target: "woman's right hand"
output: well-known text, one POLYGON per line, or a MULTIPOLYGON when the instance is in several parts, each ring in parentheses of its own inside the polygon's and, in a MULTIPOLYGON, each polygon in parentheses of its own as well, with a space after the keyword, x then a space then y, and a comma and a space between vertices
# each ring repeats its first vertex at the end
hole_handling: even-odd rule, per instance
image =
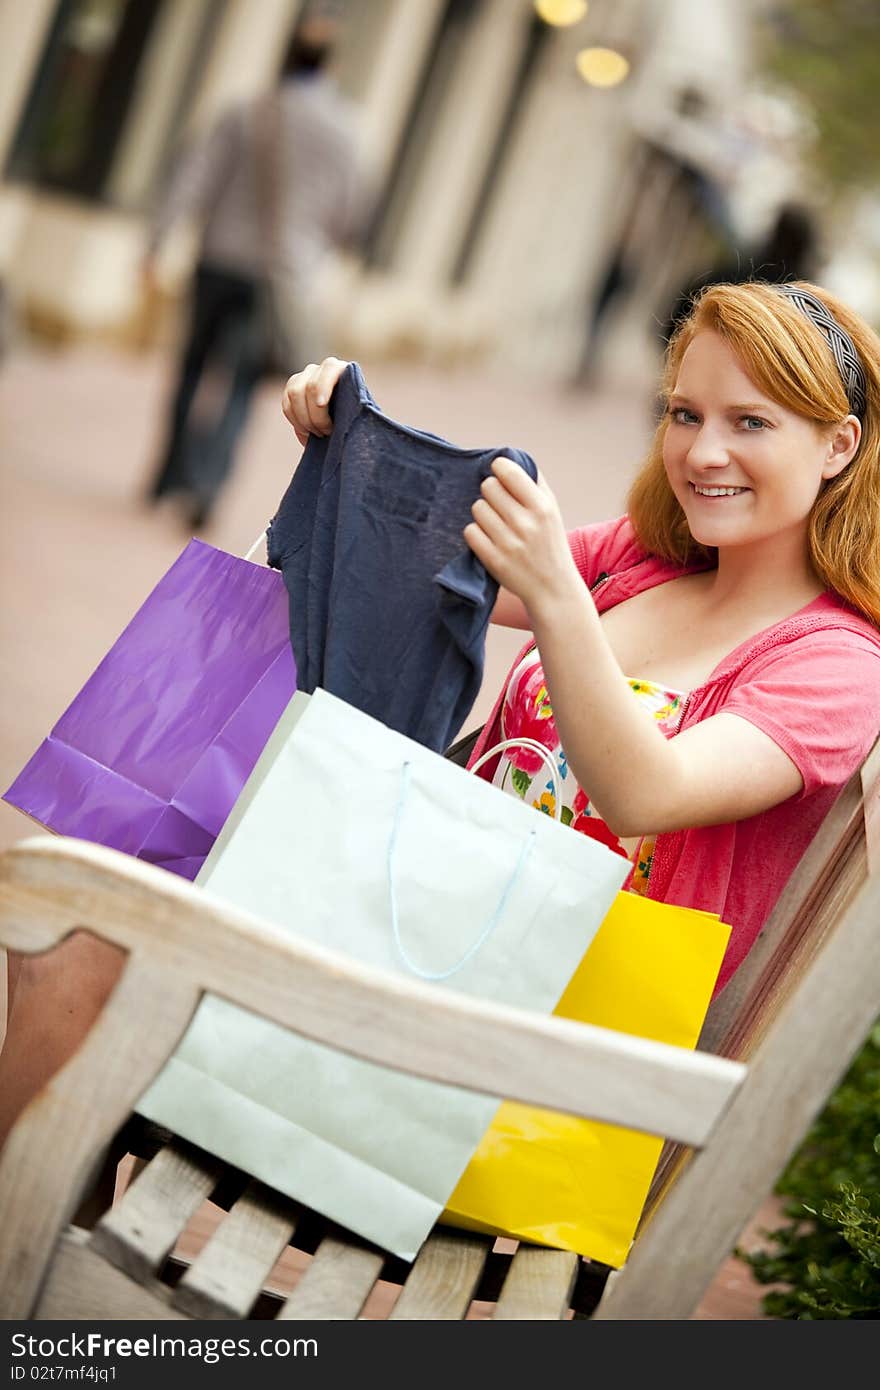
POLYGON ((305 446, 310 435, 328 436, 334 427, 328 409, 328 403, 339 378, 348 366, 349 362, 333 357, 327 357, 319 364, 310 364, 290 377, 287 381, 282 396, 282 410, 295 432, 300 443, 305 446))

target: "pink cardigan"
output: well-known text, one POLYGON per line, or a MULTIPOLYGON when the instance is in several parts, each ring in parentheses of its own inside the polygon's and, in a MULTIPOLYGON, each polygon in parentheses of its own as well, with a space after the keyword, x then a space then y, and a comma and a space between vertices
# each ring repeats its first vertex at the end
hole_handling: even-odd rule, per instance
MULTIPOLYGON (((720 992, 749 951, 789 877, 845 783, 865 757, 880 730, 880 631, 835 594, 827 591, 792 616, 764 630, 733 650, 683 702, 679 731, 723 710, 745 717, 775 740, 797 766, 805 782, 801 792, 764 813, 733 823, 667 833, 657 836, 648 886, 649 897, 717 913, 733 929, 714 992, 720 992)), ((639 547, 627 516, 577 529, 569 537, 574 558, 600 613, 638 593, 699 568, 682 567, 648 554, 639 547)), ((505 683, 467 765, 500 738, 498 724, 505 683)), ((492 779, 496 760, 491 760, 477 774, 492 779)), ((517 656, 514 666, 533 645, 530 641, 517 656)))

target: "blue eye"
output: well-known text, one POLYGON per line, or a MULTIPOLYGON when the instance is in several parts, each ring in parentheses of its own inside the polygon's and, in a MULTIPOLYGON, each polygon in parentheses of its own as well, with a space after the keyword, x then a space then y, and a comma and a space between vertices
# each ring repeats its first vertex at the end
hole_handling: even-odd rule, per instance
POLYGON ((742 420, 747 430, 753 432, 756 430, 763 430, 768 423, 760 417, 754 416, 743 416, 742 420))
POLYGON ((686 424, 695 423, 698 417, 691 411, 684 407, 675 407, 669 409, 669 413, 672 420, 680 424, 686 424))

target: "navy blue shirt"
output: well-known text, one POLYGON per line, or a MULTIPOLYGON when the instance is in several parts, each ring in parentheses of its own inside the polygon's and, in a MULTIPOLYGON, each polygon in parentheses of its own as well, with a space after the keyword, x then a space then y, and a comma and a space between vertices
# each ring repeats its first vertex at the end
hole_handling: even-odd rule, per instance
POLYGON ((367 388, 358 364, 351 362, 337 384, 330 404, 334 427, 330 437, 311 436, 268 531, 268 563, 281 571, 289 597, 290 633, 300 689, 310 693, 319 686, 437 752, 445 749, 470 711, 483 679, 486 630, 499 586, 465 544, 462 533, 494 458, 502 453, 517 461, 534 480, 538 470, 531 456, 515 448, 460 449, 442 438, 401 425, 383 414, 367 388))

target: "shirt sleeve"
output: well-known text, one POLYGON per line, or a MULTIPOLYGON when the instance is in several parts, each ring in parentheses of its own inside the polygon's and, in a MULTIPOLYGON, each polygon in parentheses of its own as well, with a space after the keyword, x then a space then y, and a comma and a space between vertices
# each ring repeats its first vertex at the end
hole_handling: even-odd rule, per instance
POLYGON ((719 712, 738 714, 766 733, 792 760, 803 778, 802 798, 825 786, 843 786, 864 759, 880 731, 880 644, 867 636, 842 630, 807 633, 758 656, 747 666, 719 712))
POLYGON ((149 231, 149 249, 156 251, 170 231, 178 222, 192 218, 201 222, 210 210, 238 154, 242 137, 244 114, 242 108, 236 107, 225 112, 207 132, 180 151, 173 164, 156 205, 149 231))

